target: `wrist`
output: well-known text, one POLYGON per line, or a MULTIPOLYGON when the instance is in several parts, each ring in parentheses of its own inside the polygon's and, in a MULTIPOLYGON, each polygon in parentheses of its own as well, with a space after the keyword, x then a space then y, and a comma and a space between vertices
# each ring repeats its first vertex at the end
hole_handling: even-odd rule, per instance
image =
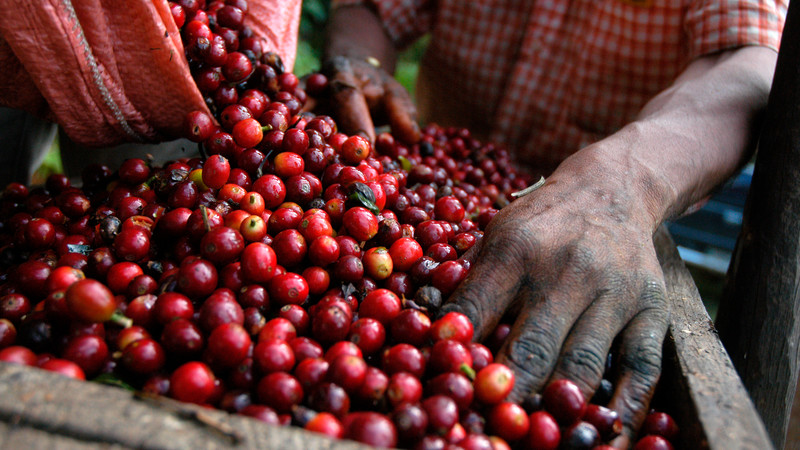
POLYGON ((662 222, 668 218, 678 199, 677 192, 662 172, 631 150, 636 142, 636 125, 631 125, 613 136, 586 147, 566 159, 551 176, 548 181, 567 180, 589 196, 586 201, 613 214, 621 220, 625 220, 654 231, 662 222))
POLYGON ((326 44, 323 50, 323 62, 341 56, 356 61, 363 61, 375 67, 384 68, 387 72, 392 73, 394 69, 395 59, 395 50, 392 41, 385 31, 382 23, 376 11, 365 5, 346 5, 332 9, 326 32, 327 36, 326 44))

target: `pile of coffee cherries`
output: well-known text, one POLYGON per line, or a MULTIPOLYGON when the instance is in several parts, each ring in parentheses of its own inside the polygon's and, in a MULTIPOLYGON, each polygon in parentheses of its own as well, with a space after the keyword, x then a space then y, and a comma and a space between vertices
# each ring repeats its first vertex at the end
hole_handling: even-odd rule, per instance
MULTIPOLYGON (((203 156, 159 165, 131 158, 116 170, 93 164, 84 169, 80 189, 62 175, 51 175, 41 188, 9 183, 0 197, 0 361, 26 364, 81 379, 93 379, 249 416, 274 425, 296 425, 312 431, 382 447, 492 449, 602 448, 622 431, 617 413, 603 406, 612 388, 607 381, 591 404, 568 380, 552 381, 541 394, 522 405, 505 400, 514 386, 514 372, 493 360, 510 328, 501 324, 485 344, 473 342, 473 327, 464 315, 452 312, 439 317, 439 306, 465 277, 471 265, 464 257, 493 217, 530 179, 515 169, 505 149, 475 140, 468 130, 427 126, 419 143, 403 143, 382 132, 373 147, 364 137, 341 134, 332 118, 301 112, 307 95, 325 96, 328 79, 315 73, 302 85, 244 24, 246 0, 169 2, 181 33, 192 73, 211 110, 187 114, 185 136, 199 144, 203 156)), ((670 448, 678 427, 666 413, 650 413, 636 449, 670 448)))

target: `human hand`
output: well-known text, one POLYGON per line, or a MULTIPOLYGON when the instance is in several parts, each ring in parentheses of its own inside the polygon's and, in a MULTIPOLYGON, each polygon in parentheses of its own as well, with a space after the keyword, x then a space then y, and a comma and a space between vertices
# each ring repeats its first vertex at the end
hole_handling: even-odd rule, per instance
POLYGON ((669 314, 663 278, 651 237, 656 226, 643 212, 645 208, 622 188, 605 190, 592 182, 601 176, 584 174, 580 176, 556 171, 541 188, 516 200, 500 211, 487 228, 485 235, 472 254, 477 256, 467 278, 451 297, 443 312, 458 311, 467 315, 474 323, 476 340, 486 339, 504 315, 513 312, 516 320, 498 358, 516 372, 516 384, 510 398, 515 401, 542 390, 549 380, 566 378, 575 382, 587 399, 591 398, 603 377, 607 356, 615 339, 619 334, 619 348, 614 342, 616 368, 615 393, 609 406, 618 412, 624 424, 624 433, 615 444, 625 447, 643 420, 660 373, 662 343, 667 330, 669 314))
POLYGON ((396 137, 407 143, 417 142, 420 137, 420 131, 416 119, 416 109, 407 91, 390 75, 376 64, 367 61, 338 56, 331 59, 321 69, 329 79, 331 93, 327 106, 342 132, 349 134, 361 134, 374 143, 376 134, 373 119, 378 123, 388 123, 396 137))

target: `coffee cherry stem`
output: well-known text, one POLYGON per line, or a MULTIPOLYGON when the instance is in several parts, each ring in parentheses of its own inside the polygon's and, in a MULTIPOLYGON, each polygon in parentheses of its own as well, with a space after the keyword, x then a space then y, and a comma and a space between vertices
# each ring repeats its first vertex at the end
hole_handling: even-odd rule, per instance
POLYGON ((459 371, 464 375, 471 381, 475 381, 474 380, 476 376, 476 371, 466 363, 462 363, 459 368, 459 371))
POLYGON ((511 194, 512 197, 517 198, 524 196, 534 191, 539 188, 545 184, 545 178, 542 176, 537 182, 532 185, 525 188, 519 191, 513 192, 511 194))
POLYGON ((109 321, 118 325, 124 328, 132 327, 133 323, 133 320, 123 314, 119 311, 115 311, 110 318, 109 321))
POLYGON ((201 211, 203 224, 206 232, 210 231, 211 227, 210 226, 208 214, 207 207, 203 205, 199 207, 201 211))

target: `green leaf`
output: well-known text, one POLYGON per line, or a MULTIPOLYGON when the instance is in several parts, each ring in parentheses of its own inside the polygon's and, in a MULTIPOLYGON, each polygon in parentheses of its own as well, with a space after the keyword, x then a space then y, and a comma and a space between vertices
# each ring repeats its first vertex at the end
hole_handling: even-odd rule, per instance
POLYGON ((131 391, 136 391, 136 389, 132 386, 123 381, 115 375, 110 373, 104 373, 99 375, 92 380, 93 381, 104 384, 119 387, 131 391))
POLYGON ((398 160, 400 161, 402 169, 405 171, 410 171, 412 167, 412 164, 410 160, 403 156, 398 156, 398 160))
POLYGON ((363 183, 355 182, 348 188, 349 192, 348 199, 370 210, 373 214, 378 215, 380 211, 375 204, 375 200, 374 193, 370 187, 363 183))

